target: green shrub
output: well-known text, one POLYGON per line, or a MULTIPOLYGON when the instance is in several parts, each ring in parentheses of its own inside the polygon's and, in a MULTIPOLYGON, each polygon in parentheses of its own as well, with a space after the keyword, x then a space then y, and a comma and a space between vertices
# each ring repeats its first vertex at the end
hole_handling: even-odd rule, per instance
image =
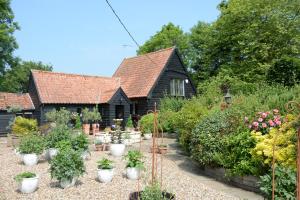
POLYGON ((22 154, 31 154, 33 153, 38 154, 38 155, 42 153, 44 149, 44 141, 42 137, 38 135, 32 134, 30 135, 29 135, 22 137, 20 143, 19 148, 19 152, 22 154))
POLYGON ((140 124, 141 132, 143 133, 152 132, 153 134, 153 127, 154 115, 153 113, 149 113, 149 114, 142 116, 142 117, 139 122, 140 124))
POLYGON ((102 120, 101 115, 98 110, 98 106, 95 106, 91 112, 90 113, 90 120, 93 122, 97 122, 102 120))
POLYGON ((136 150, 129 150, 126 156, 125 157, 126 161, 127 159, 127 163, 126 167, 134 168, 138 168, 143 169, 144 167, 144 162, 141 160, 143 159, 143 155, 140 151, 136 150))
MULTIPOLYGON (((275 199, 295 200, 296 198, 296 172, 293 170, 288 168, 284 168, 280 166, 276 166, 275 171, 275 199)), ((271 169, 269 173, 265 175, 260 177, 260 190, 266 195, 267 199, 272 199, 272 171, 271 169)))
POLYGON ((126 126, 126 127, 130 128, 134 128, 133 127, 132 117, 130 116, 127 121, 126 126))
POLYGON ((169 110, 165 110, 167 111, 161 112, 159 113, 158 118, 159 124, 163 131, 164 132, 171 133, 175 131, 176 129, 176 121, 178 112, 176 112, 169 110))
POLYGON ((36 174, 31 172, 25 172, 21 173, 15 176, 14 179, 15 181, 19 183, 20 181, 21 183, 24 178, 32 178, 36 177, 36 174))
POLYGON ((57 144, 61 141, 66 140, 71 140, 71 131, 66 125, 64 126, 58 126, 52 129, 49 134, 46 135, 45 140, 45 144, 46 148, 57 148, 57 144))
POLYGON ((78 115, 76 115, 74 128, 79 130, 80 129, 82 128, 81 119, 80 121, 80 116, 78 115))
POLYGON ((76 135, 75 134, 71 140, 72 146, 72 147, 75 151, 82 152, 87 151, 89 146, 89 140, 87 135, 82 133, 76 135))
POLYGON ((169 111, 177 112, 180 111, 185 101, 186 100, 184 100, 180 98, 168 97, 164 97, 164 98, 160 100, 159 110, 162 112, 169 111))
POLYGON ((68 149, 72 149, 72 144, 70 140, 62 140, 58 142, 57 142, 55 146, 55 148, 56 148, 61 151, 68 149))
POLYGON ((66 180, 72 180, 72 178, 81 176, 85 171, 84 162, 79 153, 75 151, 72 149, 66 149, 63 151, 59 151, 57 155, 50 161, 50 166, 51 178, 55 178, 59 181, 66 180))
POLYGON ((55 125, 67 125, 69 122, 71 118, 71 114, 70 111, 66 110, 64 107, 59 110, 52 109, 54 110, 51 111, 46 113, 46 120, 49 122, 53 122, 57 124, 55 125))
POLYGON ((17 135, 19 136, 23 136, 31 134, 34 132, 36 132, 38 129, 37 120, 33 119, 29 119, 19 116, 17 117, 16 117, 13 125, 12 126, 12 132, 17 135))
POLYGON ((112 169, 113 167, 113 161, 106 158, 104 158, 100 160, 97 162, 98 166, 97 164, 98 169, 112 169))
POLYGON ((225 112, 214 112, 204 117, 195 128, 192 132, 191 151, 192 157, 202 165, 218 165, 217 161, 219 161, 214 157, 218 154, 223 151, 224 141, 223 139, 224 135, 228 134, 230 127, 230 125, 227 120, 227 116, 225 112))

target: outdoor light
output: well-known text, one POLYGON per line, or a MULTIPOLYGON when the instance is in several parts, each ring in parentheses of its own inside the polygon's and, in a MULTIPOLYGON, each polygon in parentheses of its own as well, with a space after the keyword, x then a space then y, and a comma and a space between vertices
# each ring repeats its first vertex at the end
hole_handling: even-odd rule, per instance
POLYGON ((226 95, 225 93, 224 99, 227 104, 230 104, 232 99, 232 98, 229 92, 229 90, 228 88, 226 95))
POLYGON ((185 79, 185 83, 188 84, 189 82, 189 80, 187 79, 185 79))

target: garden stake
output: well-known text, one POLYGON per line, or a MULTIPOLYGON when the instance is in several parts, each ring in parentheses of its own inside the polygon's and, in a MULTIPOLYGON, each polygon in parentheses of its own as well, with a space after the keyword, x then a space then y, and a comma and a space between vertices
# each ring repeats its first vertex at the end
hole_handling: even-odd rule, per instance
POLYGON ((275 144, 277 136, 277 134, 274 138, 272 152, 272 158, 273 156, 272 161, 272 200, 274 200, 275 196, 275 144))

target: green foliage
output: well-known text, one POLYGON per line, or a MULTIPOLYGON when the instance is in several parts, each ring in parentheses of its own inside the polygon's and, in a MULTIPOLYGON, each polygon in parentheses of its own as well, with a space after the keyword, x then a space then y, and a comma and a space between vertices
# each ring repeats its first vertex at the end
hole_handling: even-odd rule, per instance
POLYGON ((133 127, 132 117, 130 116, 127 121, 126 126, 126 127, 130 128, 134 128, 133 127))
POLYGON ((14 58, 13 51, 18 48, 15 38, 13 35, 14 31, 19 29, 19 28, 18 24, 14 21, 14 15, 10 5, 11 1, 9 0, 1 0, 0 3, 0 14, 1 12, 0 19, 0 48, 0 82, 1 84, 2 75, 4 74, 7 67, 12 67, 16 64, 17 60, 18 59, 14 58))
POLYGON ((15 176, 14 179, 15 181, 19 183, 20 181, 21 183, 24 178, 32 178, 36 177, 36 174, 31 172, 25 172, 21 173, 15 176))
POLYGON ((142 133, 146 133, 153 132, 154 115, 153 113, 149 113, 149 114, 142 116, 142 117, 139 122, 141 131, 142 133))
POLYGON ((87 123, 93 119, 92 113, 90 112, 89 108, 84 108, 82 111, 82 119, 84 123, 87 123))
POLYGON ((250 131, 242 131, 244 132, 237 133, 223 137, 223 142, 222 151, 218 153, 215 157, 217 161, 217 163, 224 167, 224 168, 229 170, 229 176, 233 176, 240 175, 238 176, 251 175, 259 175, 263 173, 263 168, 259 160, 255 160, 252 156, 250 152, 255 146, 256 142, 251 136, 250 131))
POLYGON ((270 83, 277 84, 281 84, 285 86, 289 86, 290 87, 300 83, 300 59, 298 58, 294 58, 284 57, 274 62, 276 63, 274 63, 269 69, 267 75, 267 81, 270 83))
MULTIPOLYGON (((293 169, 285 168, 280 166, 276 166, 275 171, 275 199, 281 200, 282 199, 295 200, 296 198, 296 173, 293 169)), ((261 178, 260 183, 260 189, 266 196, 268 200, 272 200, 272 172, 271 169, 269 173, 265 175, 260 177, 261 178)))
POLYGON ((36 69, 34 70, 52 71, 52 66, 50 65, 46 65, 41 62, 25 61, 20 62, 22 63, 18 63, 15 67, 8 69, 3 77, 3 81, 0 82, 0 89, 1 91, 12 92, 21 92, 25 93, 28 92, 30 75, 31 70, 36 69))
POLYGON ((82 158, 81 158, 80 154, 72 149, 66 149, 63 151, 59 151, 57 155, 51 160, 50 165, 51 178, 55 178, 60 181, 65 180, 72 180, 72 178, 81 176, 85 171, 84 163, 82 158))
POLYGON ((71 139, 71 131, 66 125, 64 126, 57 126, 54 128, 46 135, 45 140, 46 148, 57 148, 58 143, 61 141, 70 141, 71 139))
POLYGON ((82 128, 81 119, 80 121, 80 116, 78 115, 77 114, 75 120, 75 124, 74 128, 77 129, 81 129, 82 128))
POLYGON ((63 125, 67 125, 69 123, 71 115, 70 111, 66 110, 66 107, 65 109, 64 107, 59 110, 52 109, 54 110, 51 111, 46 113, 46 120, 50 122, 55 122, 57 126, 63 125))
POLYGON ((95 106, 91 112, 90 111, 90 116, 92 121, 95 122, 101 121, 101 115, 98 110, 98 106, 95 106))
POLYGON ((97 162, 98 166, 97 164, 98 169, 112 169, 113 167, 113 161, 106 158, 104 158, 100 160, 97 162))
POLYGON ((219 153, 223 151, 224 142, 223 137, 229 133, 230 128, 230 124, 227 120, 227 116, 225 112, 213 112, 205 117, 204 119, 199 122, 199 123, 192 132, 191 151, 193 158, 199 162, 202 166, 209 165, 214 165, 218 164, 216 157, 219 153))
POLYGON ((80 152, 84 152, 84 151, 88 150, 89 144, 89 140, 87 135, 82 133, 76 135, 74 135, 71 141, 72 145, 72 148, 76 151, 80 152))
POLYGON ((67 149, 72 149, 72 144, 70 140, 62 140, 58 142, 57 142, 55 146, 55 149, 56 147, 59 151, 63 151, 67 149))
POLYGON ((15 118, 14 123, 12 126, 12 132, 17 135, 19 136, 23 136, 31 134, 34 132, 38 131, 37 120, 33 119, 29 119, 19 116, 15 118))
POLYGON ((134 168, 138 168, 143 169, 144 167, 144 162, 141 160, 143 159, 143 155, 140 151, 136 150, 129 150, 126 156, 125 157, 126 161, 127 159, 127 163, 126 167, 134 168))
POLYGON ((166 192, 162 190, 160 184, 157 182, 154 183, 150 185, 147 185, 141 193, 141 195, 140 199, 145 200, 167 200, 174 199, 174 195, 170 197, 167 197, 166 192))
POLYGON ((7 110, 8 113, 17 113, 22 111, 22 106, 18 105, 12 105, 14 106, 10 106, 7 110))
POLYGON ((151 52, 174 46, 177 46, 184 58, 185 56, 185 52, 188 47, 188 38, 181 28, 171 23, 167 23, 169 24, 162 26, 161 30, 154 35, 147 41, 141 46, 139 48, 137 52, 139 56, 140 55, 151 52))
POLYGON ((160 103, 159 108, 161 112, 170 111, 176 112, 180 111, 182 107, 184 104, 185 100, 184 100, 180 98, 168 97, 164 97, 164 98, 160 100, 160 103))
POLYGON ((19 152, 22 154, 34 154, 32 153, 38 154, 38 155, 42 153, 44 149, 44 140, 41 136, 34 134, 30 134, 32 135, 29 135, 22 137, 20 143, 19 148, 19 152))

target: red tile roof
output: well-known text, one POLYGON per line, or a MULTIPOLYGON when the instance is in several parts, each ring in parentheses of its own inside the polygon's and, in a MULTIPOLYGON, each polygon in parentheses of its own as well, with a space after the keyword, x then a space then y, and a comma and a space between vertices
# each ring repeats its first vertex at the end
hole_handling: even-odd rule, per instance
POLYGON ((92 76, 81 75, 60 73, 36 70, 32 70, 33 79, 37 88, 38 93, 41 103, 47 104, 51 103, 58 104, 88 104, 107 103, 112 97, 120 87, 119 79, 115 78, 106 77, 92 76))
POLYGON ((23 110, 34 110, 34 106, 30 97, 28 93, 22 94, 12 93, 0 92, 0 110, 6 110, 10 107, 16 106, 20 106, 23 110))
POLYGON ((112 77, 119 77, 121 81, 121 85, 124 91, 129 98, 140 97, 147 97, 152 88, 156 82, 159 76, 163 70, 169 58, 172 54, 176 47, 169 48, 150 53, 130 58, 124 59, 117 70, 112 77))

